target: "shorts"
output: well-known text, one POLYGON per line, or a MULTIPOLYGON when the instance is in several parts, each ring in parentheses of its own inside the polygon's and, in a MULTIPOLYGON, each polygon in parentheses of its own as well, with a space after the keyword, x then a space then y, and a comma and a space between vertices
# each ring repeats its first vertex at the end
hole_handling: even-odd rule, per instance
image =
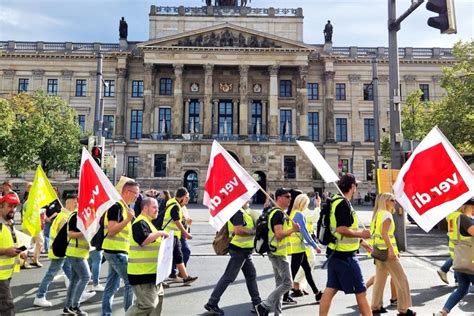
POLYGON ((179 239, 175 236, 174 236, 173 255, 173 264, 175 264, 175 265, 184 263, 183 255, 181 247, 181 243, 179 239))
POLYGON ((336 258, 333 257, 329 259, 328 266, 328 270, 327 287, 336 289, 344 291, 345 294, 357 294, 361 293, 366 292, 366 287, 362 275, 358 259, 355 256, 344 259, 336 258))

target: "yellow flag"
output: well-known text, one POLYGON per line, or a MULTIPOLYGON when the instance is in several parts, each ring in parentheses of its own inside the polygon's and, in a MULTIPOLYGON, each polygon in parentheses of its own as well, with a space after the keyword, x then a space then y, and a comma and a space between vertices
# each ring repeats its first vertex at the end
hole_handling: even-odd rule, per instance
POLYGON ((47 206, 58 199, 57 195, 41 166, 39 165, 36 171, 33 183, 30 189, 26 205, 25 214, 24 212, 22 227, 33 237, 37 236, 41 230, 41 222, 40 215, 41 209, 47 206))

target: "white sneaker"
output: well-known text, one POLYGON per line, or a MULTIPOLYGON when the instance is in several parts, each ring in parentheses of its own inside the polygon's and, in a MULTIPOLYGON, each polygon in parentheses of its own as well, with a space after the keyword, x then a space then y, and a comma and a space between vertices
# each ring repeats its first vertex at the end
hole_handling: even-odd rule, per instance
POLYGON ((103 292, 105 290, 104 286, 103 286, 100 284, 96 285, 91 285, 89 288, 90 291, 101 292, 103 292))
POLYGON ((95 291, 91 291, 89 292, 83 292, 82 294, 79 302, 82 303, 86 302, 88 300, 97 294, 96 293, 95 291))
POLYGON ((52 303, 48 301, 47 301, 45 297, 41 298, 35 297, 33 304, 34 306, 45 307, 51 307, 52 305, 52 303))
POLYGON ((437 272, 440 278, 444 283, 449 284, 449 282, 447 277, 447 273, 442 271, 443 270, 437 270, 437 272))

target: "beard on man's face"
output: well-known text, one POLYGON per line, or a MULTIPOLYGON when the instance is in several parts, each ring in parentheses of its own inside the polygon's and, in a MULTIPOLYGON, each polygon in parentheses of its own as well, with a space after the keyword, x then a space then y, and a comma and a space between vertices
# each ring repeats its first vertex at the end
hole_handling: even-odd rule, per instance
POLYGON ((15 210, 8 212, 5 217, 6 220, 12 220, 14 219, 15 211, 15 210))

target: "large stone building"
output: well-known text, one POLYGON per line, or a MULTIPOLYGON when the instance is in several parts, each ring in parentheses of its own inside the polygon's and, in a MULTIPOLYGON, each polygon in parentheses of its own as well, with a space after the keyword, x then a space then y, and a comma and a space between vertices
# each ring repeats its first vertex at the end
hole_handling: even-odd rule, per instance
MULTIPOLYGON (((380 134, 389 131, 388 55, 387 48, 333 47, 331 42, 308 44, 303 42, 303 9, 261 9, 244 7, 212 6, 195 8, 175 7, 161 7, 152 5, 149 14, 149 42, 134 42, 126 39, 126 29, 122 28, 122 37, 117 44, 92 43, 0 42, 0 88, 3 94, 41 89, 62 97, 77 110, 79 122, 83 130, 92 130, 94 121, 97 51, 104 55, 103 69, 104 89, 103 95, 106 150, 116 155, 118 160, 116 175, 124 174, 137 179, 146 188, 173 189, 184 184, 189 188, 194 201, 200 201, 206 176, 212 139, 217 139, 268 191, 280 186, 298 187, 306 191, 327 189, 295 142, 295 138, 312 140, 332 167, 340 172, 351 171, 361 180, 361 192, 374 191, 374 116, 372 96, 372 59, 377 58, 379 65, 380 134)), ((436 99, 443 95, 439 82, 443 67, 452 64, 451 50, 442 48, 407 48, 399 48, 401 92, 402 99, 413 90, 422 89, 424 99, 436 99)), ((51 176, 62 189, 73 189, 77 182, 74 175, 58 174, 51 176)), ((11 179, 19 190, 23 181, 33 179, 33 172, 11 179)), ((1 179, 10 177, 3 171, 1 179)))

